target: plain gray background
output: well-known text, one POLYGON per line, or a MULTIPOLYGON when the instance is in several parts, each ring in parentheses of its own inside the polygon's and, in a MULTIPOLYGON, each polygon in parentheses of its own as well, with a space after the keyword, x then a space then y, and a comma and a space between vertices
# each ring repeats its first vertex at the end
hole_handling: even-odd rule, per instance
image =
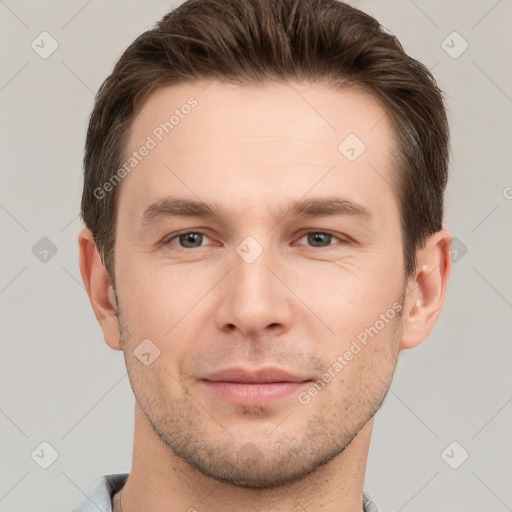
MULTIPOLYGON (((48 2, 0 0, 0 137, 2 184, 0 191, 0 217, 3 245, 0 272, 1 341, 0 394, 0 512, 69 511, 83 501, 101 475, 131 470, 134 401, 122 355, 106 346, 81 281, 78 264, 77 235, 82 226, 78 217, 82 183, 82 161, 86 127, 96 91, 128 44, 176 4, 163 1, 88 1, 48 2), (31 46, 46 30, 59 46, 49 57, 43 59, 31 46), (59 454, 47 470, 40 467, 52 454, 45 441, 59 454)), ((511 375, 512 279, 512 175, 511 171, 512 73, 512 0, 449 1, 403 0, 353 0, 349 3, 370 13, 399 38, 407 52, 430 67, 447 97, 452 134, 452 162, 444 225, 457 237, 455 260, 444 310, 430 338, 417 348, 402 353, 390 392, 377 416, 369 456, 365 486, 383 512, 512 511, 512 379, 511 375)), ((44 35, 46 51, 52 42, 44 35)))

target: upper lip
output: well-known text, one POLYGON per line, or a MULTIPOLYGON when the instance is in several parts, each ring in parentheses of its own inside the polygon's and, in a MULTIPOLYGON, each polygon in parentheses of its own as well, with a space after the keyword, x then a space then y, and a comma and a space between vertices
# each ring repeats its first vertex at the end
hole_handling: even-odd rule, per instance
POLYGON ((267 367, 254 370, 245 369, 240 367, 232 367, 210 373, 203 379, 208 381, 217 382, 260 383, 291 382, 304 382, 310 380, 310 378, 297 375, 275 367, 267 367))

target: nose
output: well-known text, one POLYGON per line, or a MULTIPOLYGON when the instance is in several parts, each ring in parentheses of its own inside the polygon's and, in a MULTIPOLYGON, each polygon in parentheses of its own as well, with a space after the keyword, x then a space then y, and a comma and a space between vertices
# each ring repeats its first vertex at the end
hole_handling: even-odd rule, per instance
POLYGON ((217 326, 224 331, 231 331, 238 330, 241 335, 253 338, 268 334, 275 336, 282 334, 289 330, 292 324, 293 316, 293 299, 294 295, 288 286, 286 273, 276 259, 272 257, 270 249, 265 249, 254 261, 248 262, 236 252, 234 255, 232 269, 223 281, 223 291, 220 306, 217 312, 217 326))

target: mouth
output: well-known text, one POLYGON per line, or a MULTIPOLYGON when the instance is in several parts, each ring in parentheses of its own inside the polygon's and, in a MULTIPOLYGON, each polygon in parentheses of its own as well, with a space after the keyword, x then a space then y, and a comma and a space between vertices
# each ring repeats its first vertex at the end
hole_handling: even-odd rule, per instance
POLYGON ((255 406, 264 406, 298 392, 313 380, 309 377, 299 375, 274 367, 261 368, 257 370, 252 370, 236 367, 213 372, 201 380, 207 390, 218 398, 228 401, 236 405, 255 406))

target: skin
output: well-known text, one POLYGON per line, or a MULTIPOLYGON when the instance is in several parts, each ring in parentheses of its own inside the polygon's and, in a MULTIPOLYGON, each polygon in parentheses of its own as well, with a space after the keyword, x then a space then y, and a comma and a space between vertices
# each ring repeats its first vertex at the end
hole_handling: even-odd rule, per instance
POLYGON ((193 95, 199 103, 122 181, 119 199, 115 264, 116 294, 112 288, 89 229, 83 229, 79 236, 81 274, 106 342, 113 350, 123 350, 131 385, 136 398, 133 465, 122 495, 122 512, 141 510, 168 511, 310 510, 361 512, 364 477, 374 417, 388 391, 400 351, 417 346, 428 337, 441 311, 451 267, 451 234, 444 229, 431 236, 418 254, 417 270, 405 279, 399 205, 390 183, 393 173, 391 128, 382 105, 364 93, 305 83, 275 83, 256 86, 196 82, 157 89, 150 95, 134 121, 128 144, 128 153, 141 146, 153 129, 193 95), (353 340, 403 298, 403 312, 388 322, 308 404, 300 403, 296 393, 262 406, 235 405, 212 393, 201 380, 209 372, 233 366, 248 368, 275 366, 317 381, 350 346, 353 340), (141 213, 156 200, 169 196, 222 204, 222 215, 213 218, 169 217, 143 229, 140 225, 141 213), (282 215, 292 200, 337 195, 364 206, 371 214, 370 221, 351 215, 304 218, 282 215), (365 142, 366 150, 352 163, 337 148, 351 132, 365 142), (133 351, 146 338, 159 348, 161 354, 149 365, 142 364, 133 351), (247 236, 253 237, 264 251, 249 264, 235 250, 247 236), (171 236, 182 230, 206 233, 195 241, 171 236), (307 233, 333 233, 319 241, 307 233), (115 315, 117 298, 120 316, 115 315))

